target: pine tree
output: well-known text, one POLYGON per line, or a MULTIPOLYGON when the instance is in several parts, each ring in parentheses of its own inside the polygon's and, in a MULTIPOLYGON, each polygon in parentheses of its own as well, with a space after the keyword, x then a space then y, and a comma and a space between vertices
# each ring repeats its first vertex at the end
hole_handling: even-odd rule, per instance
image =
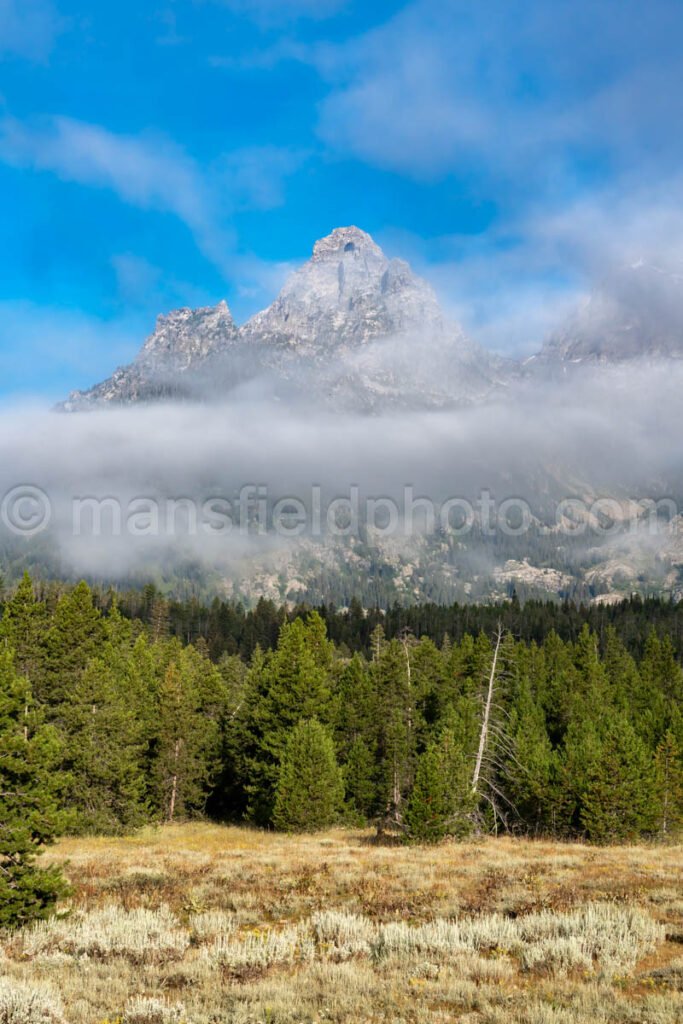
POLYGON ((553 629, 544 638, 542 647, 544 666, 544 677, 539 688, 539 702, 545 714, 551 742, 557 747, 560 743, 572 717, 576 715, 576 710, 573 706, 573 695, 578 692, 580 684, 579 673, 573 662, 571 650, 553 629))
POLYGON ((361 737, 369 747, 375 741, 377 733, 377 698, 367 664, 362 656, 355 654, 344 668, 340 676, 336 698, 335 716, 335 738, 338 749, 344 761, 352 744, 361 737))
MULTIPOLYGON (((604 662, 609 680, 615 707, 626 713, 631 713, 641 699, 642 681, 635 660, 627 651, 613 626, 609 626, 606 631, 604 662)), ((634 723, 638 732, 637 723, 638 715, 634 715, 634 723)))
POLYGON ((654 829, 656 812, 653 763, 652 756, 625 716, 617 715, 609 719, 608 729, 598 756, 589 768, 580 814, 581 823, 591 841, 602 843, 634 839, 654 829))
POLYGON ((326 729, 314 719, 299 722, 290 734, 281 763, 276 790, 273 817, 273 823, 279 830, 297 832, 312 831, 329 827, 339 819, 344 795, 342 776, 336 761, 333 741, 326 729))
POLYGON ((17 670, 28 679, 35 698, 39 697, 42 684, 46 658, 45 637, 48 625, 48 612, 45 604, 36 600, 31 576, 26 572, 12 597, 5 605, 0 626, 0 645, 4 648, 12 651, 17 670))
POLYGON ((77 681, 88 662, 98 654, 105 639, 105 627, 99 610, 94 606, 92 593, 86 582, 81 582, 74 589, 59 600, 46 639, 47 650, 45 692, 40 694, 40 698, 54 709, 63 702, 66 693, 77 681))
POLYGON ((58 806, 62 780, 59 774, 60 744, 52 727, 42 725, 34 704, 28 681, 16 672, 11 652, 4 650, 0 652, 0 927, 21 926, 35 919, 47 917, 52 911, 58 899, 67 892, 67 887, 58 868, 39 869, 34 861, 41 850, 55 839, 61 824, 58 806))
POLYGON ((410 651, 413 689, 416 709, 415 723, 417 748, 423 748, 432 729, 456 697, 454 681, 447 669, 447 662, 443 654, 429 638, 422 638, 410 651))
POLYGON ((668 838, 679 833, 683 825, 683 757, 673 732, 669 730, 658 745, 655 756, 655 777, 656 823, 658 833, 664 838, 668 838))
POLYGON ((593 716, 582 717, 577 715, 569 723, 557 756, 557 769, 555 775, 555 783, 549 794, 551 805, 550 815, 553 831, 557 834, 569 834, 578 833, 582 830, 581 813, 585 793, 593 771, 602 756, 601 735, 593 716))
POLYGON ((191 659, 182 659, 168 664, 158 685, 153 741, 152 784, 152 799, 165 821, 171 822, 179 818, 204 809, 220 767, 221 732, 219 722, 212 715, 212 708, 205 707, 191 659))
POLYGON ((401 826, 405 799, 412 783, 417 749, 415 694, 409 669, 410 665, 403 644, 399 641, 393 640, 378 647, 378 652, 370 667, 371 676, 377 699, 378 739, 378 771, 379 797, 384 824, 390 827, 401 826))
POLYGON ((375 760, 371 751, 363 738, 359 736, 352 743, 347 753, 346 760, 343 766, 343 775, 347 802, 351 811, 363 821, 368 821, 377 811, 377 789, 375 760))
POLYGON ((70 831, 78 833, 103 833, 112 834, 131 830, 143 824, 148 816, 144 770, 146 709, 142 708, 133 691, 126 686, 126 676, 119 677, 103 659, 95 659, 89 663, 82 676, 67 694, 61 713, 62 728, 65 735, 65 767, 70 775, 66 794, 70 815, 70 831))
POLYGON ((149 628, 151 640, 155 643, 169 638, 170 632, 170 621, 169 606, 167 601, 160 597, 156 597, 153 601, 150 614, 150 624, 149 628))
POLYGON ((600 658, 598 638, 585 623, 572 650, 574 664, 579 676, 574 679, 572 687, 565 696, 570 716, 575 715, 590 715, 595 709, 610 706, 612 702, 612 694, 607 670, 600 658))
POLYGON ((548 735, 543 711, 533 700, 528 682, 524 679, 510 714, 508 730, 509 744, 504 758, 501 782, 518 817, 528 828, 538 829, 550 824, 551 805, 550 796, 555 764, 555 757, 548 735))
POLYGON ((437 842, 448 836, 462 838, 471 832, 473 826, 472 813, 476 805, 476 800, 471 787, 471 767, 457 741, 453 731, 446 729, 438 740, 430 744, 419 759, 414 786, 408 801, 405 817, 408 838, 423 842, 437 842))
POLYGON ((337 697, 335 740, 344 776, 347 800, 351 812, 362 819, 366 819, 376 814, 378 801, 376 770, 378 725, 377 714, 377 700, 365 660, 359 655, 355 655, 341 673, 337 697))
POLYGON ((247 790, 249 797, 249 817, 263 826, 271 821, 280 763, 291 731, 302 719, 315 718, 327 725, 333 717, 332 680, 331 675, 332 647, 324 637, 324 622, 315 614, 309 623, 298 619, 282 627, 277 648, 264 657, 250 672, 250 692, 246 726, 247 760, 247 790))
POLYGON ((119 608, 117 599, 114 595, 110 609, 103 623, 104 635, 107 642, 115 648, 122 651, 129 651, 134 641, 136 633, 132 622, 123 616, 119 608))
POLYGON ((246 813, 246 797, 243 786, 244 774, 245 719, 248 701, 248 670, 244 662, 236 655, 222 654, 218 665, 224 697, 224 707, 221 726, 220 772, 207 809, 208 813, 233 820, 239 820, 246 813))
POLYGON ((653 629, 647 639, 643 658, 640 664, 640 685, 631 696, 629 709, 632 721, 639 734, 654 749, 667 729, 668 693, 680 692, 681 669, 676 663, 668 637, 662 642, 653 629))

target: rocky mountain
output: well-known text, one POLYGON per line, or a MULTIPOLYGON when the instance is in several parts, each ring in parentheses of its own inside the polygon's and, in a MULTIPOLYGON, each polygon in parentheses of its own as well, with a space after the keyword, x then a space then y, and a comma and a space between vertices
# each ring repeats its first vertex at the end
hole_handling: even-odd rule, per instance
POLYGON ((108 404, 125 404, 167 397, 206 398, 222 397, 255 381, 279 397, 303 397, 337 408, 373 410, 390 407, 439 407, 483 398, 505 378, 506 365, 467 339, 461 328, 443 315, 432 288, 402 260, 388 259, 369 235, 355 227, 337 229, 316 243, 310 260, 292 275, 272 305, 238 328, 225 302, 214 308, 181 309, 161 317, 132 365, 118 369, 109 379, 87 391, 72 393, 62 407, 67 412, 108 404))
POLYGON ((223 300, 217 306, 197 309, 182 308, 158 317, 155 330, 145 342, 134 364, 117 369, 111 377, 86 392, 74 391, 62 407, 66 412, 95 407, 105 404, 128 404, 179 395, 186 391, 183 381, 189 378, 212 357, 226 354, 238 345, 238 330, 227 305, 223 300))
POLYGON ((612 365, 637 360, 683 359, 683 268, 665 268, 640 260, 612 273, 563 326, 549 337, 539 354, 526 362, 527 369, 544 369, 561 375, 583 365, 612 365))
MULTIPOLYGON (((244 564, 226 568, 219 556, 214 567, 221 587, 250 601, 264 595, 279 600, 318 600, 330 597, 342 603, 357 593, 369 604, 397 600, 500 599, 510 593, 574 595, 584 601, 637 590, 683 596, 683 519, 676 517, 676 531, 653 535, 645 518, 622 523, 614 536, 560 532, 554 511, 565 498, 578 496, 589 509, 599 497, 680 496, 681 469, 675 430, 664 431, 657 414, 660 407, 678 405, 677 374, 671 372, 671 361, 683 359, 683 273, 639 261, 612 274, 524 367, 500 360, 478 347, 443 312, 431 287, 402 260, 388 258, 369 235, 355 227, 339 228, 315 244, 311 258, 290 277, 273 303, 241 326, 236 324, 226 303, 194 310, 183 308, 161 317, 134 362, 87 392, 74 392, 61 408, 70 411, 172 398, 199 401, 253 394, 295 404, 297 413, 308 403, 329 409, 374 412, 472 405, 508 391, 509 401, 490 404, 482 413, 442 419, 454 429, 424 491, 436 498, 447 481, 463 495, 522 496, 533 511, 531 526, 522 536, 490 535, 476 524, 471 535, 458 540, 442 529, 406 537, 333 539, 306 537, 244 553, 244 564), (566 443, 555 421, 555 400, 580 403, 590 397, 593 418, 607 404, 620 429, 603 433, 599 445, 569 416, 566 443), (659 461, 637 456, 646 449, 629 425, 633 417, 670 439, 659 461), (657 405, 651 417, 647 390, 654 378, 657 405), (670 361, 650 374, 639 371, 645 362, 670 361), (567 379, 580 386, 546 388, 546 382, 567 379), (635 394, 642 378, 645 395, 635 394)), ((167 557, 171 573, 182 559, 181 546, 171 543, 167 557)), ((357 437, 347 442, 361 465, 364 450, 357 437)), ((420 434, 425 418, 400 417, 420 434)), ((399 418, 386 418, 392 431, 399 418)))
POLYGON ((642 261, 615 270, 577 311, 547 339, 540 352, 520 366, 492 355, 467 338, 461 327, 443 314, 433 289, 401 259, 389 259, 369 235, 355 227, 338 228, 314 245, 312 257, 290 277, 273 303, 238 327, 226 303, 199 309, 181 308, 158 318, 155 330, 131 365, 117 369, 111 377, 87 391, 73 392, 60 408, 71 412, 109 404, 128 404, 170 398, 205 400, 224 398, 250 386, 279 399, 323 404, 326 408, 378 412, 393 409, 441 408, 481 401, 525 377, 561 379, 581 367, 621 365, 637 360, 683 359, 683 268, 666 268, 642 261))

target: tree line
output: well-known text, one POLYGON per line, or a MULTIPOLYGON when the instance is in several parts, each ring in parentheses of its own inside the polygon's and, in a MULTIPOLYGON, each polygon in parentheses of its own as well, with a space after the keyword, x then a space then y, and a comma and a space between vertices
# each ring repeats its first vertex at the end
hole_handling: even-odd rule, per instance
MULTIPOLYGON (((224 654, 236 654, 248 661, 258 646, 265 651, 276 646, 283 622, 307 616, 314 608, 325 621, 329 637, 339 647, 369 655, 372 632, 380 624, 388 639, 398 638, 406 629, 418 637, 427 637, 441 645, 445 636, 458 643, 467 634, 492 633, 499 622, 519 640, 541 642, 551 630, 566 641, 575 641, 586 624, 596 636, 602 653, 610 627, 616 631, 629 653, 640 659, 651 630, 670 639, 677 657, 683 658, 683 601, 634 594, 621 600, 599 603, 578 603, 568 600, 530 598, 521 602, 514 588, 508 600, 496 603, 438 603, 363 605, 358 598, 351 598, 347 606, 298 604, 286 606, 261 597, 251 608, 238 600, 215 597, 207 602, 197 595, 182 598, 167 596, 152 583, 136 589, 123 590, 91 585, 93 604, 106 615, 114 604, 124 617, 150 626, 162 616, 169 634, 178 638, 185 644, 205 641, 210 657, 216 662, 224 654)), ((55 580, 33 582, 36 595, 51 609, 69 586, 55 580)), ((0 576, 0 614, 4 603, 4 587, 0 576)))
POLYGON ((58 872, 36 869, 34 854, 59 833, 126 833, 144 824, 202 815, 295 832, 341 824, 375 824, 379 832, 410 843, 499 831, 609 842, 673 837, 683 824, 683 677, 676 635, 652 628, 652 622, 678 625, 678 612, 662 604, 660 622, 645 602, 626 606, 618 619, 593 628, 582 610, 511 602, 501 608, 464 609, 457 622, 452 609, 440 616, 431 608, 386 612, 297 610, 252 618, 251 625, 272 623, 250 651, 218 647, 201 632, 190 642, 173 627, 173 609, 154 592, 137 597, 150 606, 138 616, 112 596, 95 595, 87 584, 45 590, 26 576, 4 603, 0 634, 0 921, 21 921, 49 909, 64 888, 58 872), (571 621, 571 633, 553 627, 571 621))

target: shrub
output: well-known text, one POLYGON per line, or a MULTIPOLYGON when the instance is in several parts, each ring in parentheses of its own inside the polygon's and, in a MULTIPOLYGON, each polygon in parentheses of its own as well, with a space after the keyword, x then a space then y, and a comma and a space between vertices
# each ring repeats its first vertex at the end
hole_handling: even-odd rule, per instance
POLYGON ((122 1024, 181 1024, 185 1016, 185 1008, 181 1003, 169 1004, 155 998, 138 997, 130 1001, 123 1015, 122 1024))
POLYGON ((30 929, 23 935, 23 951, 26 956, 32 957, 46 953, 62 952, 74 957, 87 956, 105 959, 120 956, 134 963, 161 963, 182 959, 189 945, 189 935, 180 929, 177 921, 166 907, 158 910, 138 909, 127 911, 112 906, 104 909, 63 919, 41 922, 30 929))
POLYGON ((274 964, 287 963, 312 959, 315 952, 314 943, 306 928, 292 927, 279 932, 252 933, 236 939, 224 938, 217 939, 205 954, 214 965, 237 972, 247 969, 264 969, 274 964))
POLYGON ((34 983, 30 987, 4 978, 0 978, 0 1024, 66 1024, 62 1005, 58 997, 46 989, 38 989, 34 983))

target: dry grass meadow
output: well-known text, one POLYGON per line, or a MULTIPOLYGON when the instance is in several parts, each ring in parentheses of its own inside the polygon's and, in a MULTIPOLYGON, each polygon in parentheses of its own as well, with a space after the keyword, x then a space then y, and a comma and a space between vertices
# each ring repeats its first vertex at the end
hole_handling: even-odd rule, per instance
POLYGON ((430 848, 402 848, 375 845, 369 832, 339 831, 295 838, 201 823, 148 830, 127 839, 62 840, 49 857, 66 861, 75 892, 63 916, 19 934, 3 936, 0 957, 0 1024, 98 1024, 105 1021, 126 1024, 352 1022, 466 1022, 470 1024, 613 1024, 672 1024, 683 1021, 683 846, 599 848, 503 838, 430 848))

